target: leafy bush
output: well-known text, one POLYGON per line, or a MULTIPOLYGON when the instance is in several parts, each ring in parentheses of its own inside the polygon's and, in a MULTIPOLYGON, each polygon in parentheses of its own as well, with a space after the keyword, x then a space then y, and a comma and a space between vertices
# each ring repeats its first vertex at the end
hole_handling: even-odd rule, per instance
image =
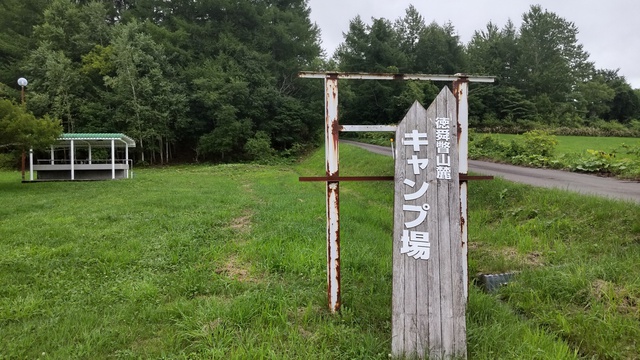
POLYGON ((622 132, 628 130, 625 126, 616 121, 607 121, 599 119, 593 122, 592 125, 593 126, 599 129, 605 130, 606 131, 617 132, 622 132))
POLYGON ((558 142, 555 136, 551 135, 547 132, 543 130, 533 130, 523 134, 524 140, 524 147, 526 154, 531 155, 540 155, 548 157, 553 155, 556 145, 557 147, 558 142))
POLYGON ((11 153, 0 153, 0 169, 11 170, 9 169, 14 169, 18 166, 17 165, 19 162, 17 153, 13 152, 9 152, 11 153))
POLYGON ((628 154, 636 155, 634 156, 640 157, 640 142, 638 142, 638 143, 634 145, 630 145, 624 144, 621 146, 626 150, 624 151, 628 154))
POLYGON ((275 155, 275 151, 271 146, 271 139, 267 133, 263 131, 257 131, 253 138, 248 139, 244 147, 246 154, 252 158, 250 159, 260 162, 268 162, 273 159, 275 155))
POLYGON ((513 164, 538 167, 547 167, 557 144, 555 137, 544 131, 540 130, 534 130, 529 132, 524 133, 522 139, 512 140, 508 147, 504 150, 502 160, 509 162, 513 164))
POLYGON ((506 156, 507 151, 511 148, 508 144, 496 138, 489 135, 482 135, 480 136, 471 132, 469 142, 469 157, 473 159, 487 158, 502 159, 506 156))
POLYGON ((516 155, 511 158, 511 163, 515 165, 522 165, 532 167, 549 167, 550 163, 550 158, 542 155, 536 154, 531 155, 516 155))
POLYGON ((593 150, 589 149, 579 158, 570 163, 567 164, 570 170, 580 172, 595 173, 617 175, 624 174, 627 170, 638 166, 637 162, 630 159, 625 159, 617 160, 615 153, 608 153, 601 151, 593 150))
POLYGON ((473 133, 470 135, 469 157, 473 159, 489 158, 503 161, 518 165, 532 166, 537 167, 547 167, 557 144, 555 137, 547 132, 540 130, 533 130, 523 134, 522 140, 514 140, 509 143, 507 143, 489 135, 479 136, 473 133))
POLYGON ((587 154, 575 160, 575 162, 568 164, 571 170, 575 171, 593 173, 597 172, 600 173, 606 173, 611 163, 612 154, 607 154, 601 151, 597 151, 589 149, 586 153, 587 154))

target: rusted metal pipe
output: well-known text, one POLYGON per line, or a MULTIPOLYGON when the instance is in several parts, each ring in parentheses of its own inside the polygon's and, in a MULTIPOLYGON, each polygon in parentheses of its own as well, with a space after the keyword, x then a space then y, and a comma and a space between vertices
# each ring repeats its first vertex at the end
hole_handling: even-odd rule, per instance
MULTIPOLYGON (((460 177, 468 178, 468 90, 469 78, 461 75, 457 80, 453 82, 453 91, 457 104, 457 116, 458 122, 457 143, 459 158, 459 169, 460 177)), ((466 181, 461 181, 459 187, 460 195, 460 207, 461 245, 462 257, 461 255, 463 274, 463 292, 465 299, 468 299, 468 258, 468 227, 467 223, 468 217, 468 209, 467 198, 468 190, 466 181)))
POLYGON ((483 82, 490 83, 494 81, 494 77, 488 76, 481 76, 458 74, 452 75, 430 74, 406 74, 384 73, 361 73, 339 72, 322 72, 304 71, 297 74, 301 78, 320 78, 324 79, 328 78, 343 79, 377 80, 411 80, 434 81, 456 81, 463 77, 473 82, 483 82))
MULTIPOLYGON (((394 176, 335 176, 331 177, 323 176, 318 177, 299 177, 299 181, 302 182, 330 181, 393 181, 395 180, 394 176)), ((459 174, 460 181, 479 180, 492 180, 495 178, 492 176, 482 175, 478 176, 474 176, 463 174, 459 174)))
POLYGON ((345 177, 341 176, 336 176, 330 177, 324 176, 326 177, 299 177, 299 181, 303 182, 326 181, 393 181, 395 176, 349 176, 345 177))
MULTIPOLYGON (((340 309, 340 238, 339 215, 339 181, 327 181, 327 275, 329 308, 332 313, 337 313, 340 309)), ((338 78, 330 76, 325 78, 325 141, 326 163, 326 177, 337 177, 339 172, 339 137, 340 127, 338 119, 338 78)))
POLYGON ((341 131, 346 132, 391 132, 395 133, 397 126, 395 125, 343 125, 341 127, 341 131))

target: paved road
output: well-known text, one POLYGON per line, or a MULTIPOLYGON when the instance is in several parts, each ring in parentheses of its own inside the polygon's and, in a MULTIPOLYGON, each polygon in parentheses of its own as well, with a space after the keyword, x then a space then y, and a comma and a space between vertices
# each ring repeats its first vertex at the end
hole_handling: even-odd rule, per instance
MULTIPOLYGON (((556 188, 582 193, 620 199, 640 203, 640 182, 626 181, 610 178, 605 178, 592 175, 545 169, 531 168, 473 160, 469 160, 469 170, 475 173, 500 177, 507 180, 541 187, 556 188)), ((355 145, 369 150, 376 153, 391 156, 391 148, 343 140, 341 142, 355 145)))

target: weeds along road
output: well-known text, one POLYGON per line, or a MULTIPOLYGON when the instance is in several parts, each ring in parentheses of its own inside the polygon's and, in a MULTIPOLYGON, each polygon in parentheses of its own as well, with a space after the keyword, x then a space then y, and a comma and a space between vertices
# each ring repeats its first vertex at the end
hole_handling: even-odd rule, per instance
MULTIPOLYGON (((484 175, 491 175, 511 181, 540 187, 555 188, 586 194, 606 197, 640 203, 640 182, 627 181, 584 174, 556 170, 533 168, 473 160, 469 160, 469 168, 472 172, 484 175)), ((341 140, 342 143, 354 145, 379 154, 391 156, 391 148, 345 140, 341 140)))

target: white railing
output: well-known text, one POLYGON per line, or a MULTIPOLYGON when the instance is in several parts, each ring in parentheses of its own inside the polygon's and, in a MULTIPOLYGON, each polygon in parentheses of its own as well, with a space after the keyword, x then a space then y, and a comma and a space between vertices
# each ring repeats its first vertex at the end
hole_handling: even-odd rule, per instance
MULTIPOLYGON (((49 159, 37 159, 36 163, 40 165, 67 165, 71 164, 71 161, 67 159, 57 159, 53 160, 49 159)), ((113 160, 107 159, 94 159, 90 160, 86 159, 75 159, 73 163, 76 164, 111 164, 113 160)), ((126 164, 129 162, 130 166, 132 166, 132 159, 117 159, 115 161, 116 164, 126 164)))

